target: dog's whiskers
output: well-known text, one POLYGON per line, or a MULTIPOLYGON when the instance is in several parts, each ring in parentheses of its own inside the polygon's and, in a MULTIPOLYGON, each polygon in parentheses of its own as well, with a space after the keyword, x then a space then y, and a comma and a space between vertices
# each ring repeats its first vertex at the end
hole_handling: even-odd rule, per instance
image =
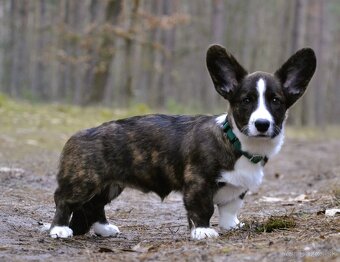
POLYGON ((273 129, 274 136, 279 135, 281 131, 281 129, 278 125, 274 125, 274 131, 273 129))
POLYGON ((240 131, 241 131, 243 134, 248 135, 249 132, 247 131, 249 130, 248 127, 249 126, 245 126, 243 127, 242 127, 240 131))

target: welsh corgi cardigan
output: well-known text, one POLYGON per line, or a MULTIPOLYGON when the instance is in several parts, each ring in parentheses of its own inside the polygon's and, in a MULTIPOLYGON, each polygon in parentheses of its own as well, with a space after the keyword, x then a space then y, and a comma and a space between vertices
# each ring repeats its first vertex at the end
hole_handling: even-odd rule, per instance
POLYGON ((301 49, 286 61, 274 74, 262 72, 248 73, 224 47, 214 44, 208 49, 206 59, 208 69, 217 92, 229 102, 228 113, 218 116, 197 115, 193 116, 157 114, 133 117, 105 123, 97 127, 79 131, 68 140, 61 155, 59 171, 57 176, 58 186, 54 195, 56 210, 50 230, 50 236, 54 238, 64 238, 87 233, 91 227, 98 236, 116 236, 119 232, 118 227, 109 223, 105 215, 104 206, 119 195, 125 187, 135 188, 145 192, 155 192, 163 199, 172 191, 178 191, 182 193, 192 239, 197 240, 219 236, 218 232, 210 226, 210 220, 216 204, 219 211, 219 226, 224 229, 236 228, 240 223, 237 216, 246 192, 258 186, 262 182, 264 164, 281 149, 284 138, 284 126, 288 110, 303 94, 316 69, 316 58, 312 49, 308 48, 301 49))

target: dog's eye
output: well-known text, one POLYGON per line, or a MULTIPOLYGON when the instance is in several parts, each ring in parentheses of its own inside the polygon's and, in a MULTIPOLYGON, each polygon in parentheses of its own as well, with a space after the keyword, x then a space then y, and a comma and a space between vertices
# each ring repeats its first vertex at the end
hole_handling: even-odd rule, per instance
POLYGON ((252 100, 248 97, 247 97, 243 99, 242 102, 244 104, 249 104, 251 101, 252 100))
POLYGON ((281 102, 279 98, 275 97, 272 98, 272 103, 276 105, 280 104, 281 102))

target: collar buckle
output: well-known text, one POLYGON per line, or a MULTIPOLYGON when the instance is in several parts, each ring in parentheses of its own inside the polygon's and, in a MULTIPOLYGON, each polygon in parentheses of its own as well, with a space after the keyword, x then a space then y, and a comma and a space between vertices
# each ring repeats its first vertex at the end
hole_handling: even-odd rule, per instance
POLYGON ((263 160, 265 158, 263 156, 259 155, 252 155, 249 159, 251 162, 256 164, 263 160))

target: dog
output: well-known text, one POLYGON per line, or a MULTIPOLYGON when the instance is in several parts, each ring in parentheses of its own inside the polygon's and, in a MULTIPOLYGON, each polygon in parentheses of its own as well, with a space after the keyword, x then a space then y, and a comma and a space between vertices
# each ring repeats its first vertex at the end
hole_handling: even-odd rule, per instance
POLYGON ((91 227, 98 236, 114 236, 120 233, 118 227, 109 223, 105 215, 104 206, 119 195, 125 187, 135 188, 145 192, 155 192, 162 200, 172 191, 182 192, 192 240, 218 237, 218 232, 209 225, 216 204, 219 211, 219 227, 227 230, 241 225, 237 217, 238 211, 242 206, 246 192, 259 186, 263 177, 263 167, 270 158, 279 152, 284 140, 284 128, 288 110, 304 93, 316 69, 316 58, 313 50, 309 48, 301 49, 293 55, 273 74, 262 72, 256 72, 249 74, 225 48, 219 45, 211 45, 207 52, 206 63, 216 91, 229 102, 228 113, 217 116, 198 115, 194 116, 153 114, 154 115, 137 116, 105 123, 97 127, 79 131, 68 140, 62 151, 57 179, 58 185, 54 195, 56 210, 50 230, 50 236, 54 238, 66 238, 87 233, 91 227))

